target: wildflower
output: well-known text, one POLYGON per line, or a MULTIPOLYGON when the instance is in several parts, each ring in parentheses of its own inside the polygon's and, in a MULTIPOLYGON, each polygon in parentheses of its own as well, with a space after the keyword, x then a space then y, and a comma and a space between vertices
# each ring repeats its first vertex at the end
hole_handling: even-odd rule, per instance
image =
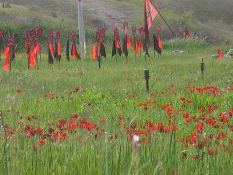
POLYGON ((189 113, 184 113, 183 116, 184 119, 186 124, 189 123, 193 122, 192 121, 192 119, 189 113))
POLYGON ((37 128, 34 128, 34 134, 37 135, 41 135, 43 133, 43 129, 39 127, 35 127, 37 128))
POLYGON ((207 112, 207 113, 211 114, 212 113, 216 110, 218 109, 217 106, 212 105, 208 105, 207 112))
POLYGON ((156 108, 155 103, 154 101, 150 100, 143 102, 138 104, 139 109, 140 108, 143 108, 144 110, 148 110, 149 106, 151 106, 154 110, 156 108))
POLYGON ((192 99, 184 98, 185 97, 180 97, 180 101, 185 104, 192 104, 193 103, 192 99))
POLYGON ((122 121, 126 120, 125 119, 123 116, 119 116, 118 118, 117 116, 117 120, 122 121))
POLYGON ((198 106, 198 111, 202 113, 206 110, 205 109, 204 106, 198 106))
POLYGON ((95 127, 95 125, 91 123, 86 123, 85 128, 86 129, 89 131, 93 130, 95 127))
POLYGON ((64 129, 66 124, 67 124, 67 120, 66 119, 62 119, 60 120, 59 120, 56 126, 58 127, 56 128, 63 129, 64 129))
POLYGON ((220 132, 220 133, 216 135, 216 139, 219 140, 223 139, 227 137, 227 133, 225 132, 220 132))
POLYGON ((153 123, 150 121, 146 121, 146 126, 150 127, 149 128, 153 127, 153 123))
POLYGON ((70 117, 72 119, 77 119, 78 118, 78 114, 75 114, 70 117))
POLYGON ((219 117, 219 120, 223 123, 228 123, 230 120, 230 113, 224 112, 225 113, 221 113, 219 117))
POLYGON ((199 136, 195 133, 190 133, 189 137, 190 141, 190 142, 193 146, 196 142, 198 137, 199 136))
POLYGON ((204 123, 199 123, 201 124, 198 124, 195 128, 198 133, 203 133, 204 129, 204 125, 205 127, 204 123))
POLYGON ((170 106, 173 104, 166 104, 162 106, 161 109, 166 112, 169 116, 172 116, 176 114, 175 110, 170 106))
POLYGON ((134 131, 136 135, 147 135, 148 133, 148 131, 146 130, 141 130, 143 129, 139 130, 136 130, 134 131))
POLYGON ((43 139, 39 139, 38 142, 39 145, 42 146, 45 144, 45 140, 43 139))
POLYGON ((207 152, 208 155, 214 155, 218 152, 217 151, 212 149, 208 149, 207 152))
POLYGON ((67 136, 66 133, 57 131, 53 131, 51 134, 51 136, 52 140, 56 141, 60 141, 61 142, 65 140, 67 136))
POLYGON ((70 123, 68 126, 68 130, 72 131, 73 130, 76 128, 76 124, 74 123, 70 123))
POLYGON ((178 128, 175 123, 171 120, 169 120, 169 126, 168 127, 170 132, 173 132, 178 131, 178 128))
POLYGON ((208 124, 214 126, 216 124, 216 120, 212 118, 208 118, 207 120, 206 118, 206 124, 208 124))
POLYGON ((22 93, 22 90, 20 88, 16 88, 16 93, 18 94, 22 93))
POLYGON ((151 131, 155 131, 164 132, 165 130, 164 124, 161 122, 158 123, 150 128, 151 131))

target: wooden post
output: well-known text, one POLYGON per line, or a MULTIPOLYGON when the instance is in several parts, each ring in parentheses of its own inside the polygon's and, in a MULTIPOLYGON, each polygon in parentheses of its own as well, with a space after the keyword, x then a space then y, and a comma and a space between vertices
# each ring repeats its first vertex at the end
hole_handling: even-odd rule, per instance
POLYGON ((144 73, 145 78, 146 82, 146 89, 149 94, 149 81, 150 75, 149 74, 149 70, 145 70, 144 73))
POLYGON ((201 68, 202 76, 202 80, 204 77, 204 73, 205 67, 203 59, 202 58, 201 68))

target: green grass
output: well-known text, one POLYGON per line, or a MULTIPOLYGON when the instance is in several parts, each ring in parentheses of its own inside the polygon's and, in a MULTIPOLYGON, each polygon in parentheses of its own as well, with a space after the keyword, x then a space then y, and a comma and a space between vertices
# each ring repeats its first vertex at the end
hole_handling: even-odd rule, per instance
MULTIPOLYGON (((0 160, 0 174, 54 174, 114 174, 118 175, 135 174, 188 174, 219 174, 228 175, 232 173, 232 148, 228 141, 233 138, 230 129, 233 123, 232 116, 228 126, 224 125, 223 129, 217 130, 210 126, 206 126, 205 132, 217 135, 221 131, 228 132, 228 137, 220 141, 220 144, 225 144, 228 149, 220 149, 216 143, 212 143, 210 147, 206 146, 202 149, 197 149, 192 146, 184 147, 178 140, 182 137, 188 137, 190 132, 194 132, 196 123, 184 124, 182 114, 187 111, 193 116, 197 117, 202 114, 196 109, 202 104, 205 108, 210 104, 217 106, 217 110, 206 116, 218 119, 219 112, 226 112, 233 107, 233 92, 228 90, 218 97, 208 94, 192 93, 186 88, 195 87, 216 86, 226 90, 233 82, 232 59, 216 60, 211 59, 210 55, 215 52, 217 47, 203 45, 203 43, 192 40, 190 41, 165 43, 166 49, 161 57, 154 57, 151 50, 151 57, 145 61, 143 56, 135 58, 131 53, 127 64, 124 57, 116 59, 110 57, 110 50, 106 60, 102 60, 102 67, 98 70, 98 63, 91 60, 88 55, 85 60, 67 62, 64 57, 60 64, 56 61, 54 65, 48 65, 46 54, 39 63, 39 69, 27 70, 26 55, 20 54, 16 56, 16 60, 12 65, 12 71, 8 73, 0 72, 0 108, 3 113, 5 126, 8 130, 15 129, 13 136, 9 137, 5 153, 0 160), (68 138, 63 142, 54 142, 48 139, 43 147, 38 145, 39 136, 27 138, 24 131, 25 125, 39 126, 46 131, 50 128, 56 128, 55 123, 61 119, 68 119, 77 112, 80 118, 87 117, 89 121, 97 125, 99 129, 88 131, 79 128, 74 132, 67 132, 68 138), (173 103, 172 107, 178 112, 173 118, 180 129, 176 132, 170 132, 166 134, 158 132, 153 132, 146 135, 141 135, 140 139, 144 137, 150 142, 142 143, 139 152, 135 151, 128 136, 127 131, 133 123, 137 124, 137 128, 144 130, 140 126, 147 121, 168 123, 169 116, 161 108, 163 104, 173 103), (157 95, 147 94, 145 89, 144 70, 150 69, 150 92, 157 95), (155 109, 149 105, 147 110, 138 107, 138 104, 150 99, 155 103, 155 109), (180 101, 180 97, 192 99, 193 103, 183 106, 180 101), (204 57, 205 67, 204 80, 201 76, 200 63, 204 57), (210 156, 206 153, 209 148, 218 149, 217 155, 210 156), (125 116, 124 127, 119 127, 117 117, 125 116), (173 54, 172 51, 181 48, 185 50, 183 54, 173 54), (26 118, 32 115, 37 116, 35 120, 30 121, 26 118), (194 155, 202 156, 201 160, 193 160, 194 155), (45 97, 45 94, 52 93, 56 98, 45 97), (116 140, 109 140, 110 135, 117 135, 116 140), (170 91, 176 94, 170 95, 166 93, 170 91), (74 91, 80 86, 80 91, 74 91), (100 131, 100 136, 94 137, 100 131), (176 87, 171 87, 172 83, 176 87), (23 128, 19 123, 23 124, 23 128)), ((1 127, 0 132, 0 150, 3 154, 4 142, 4 133, 1 127)))

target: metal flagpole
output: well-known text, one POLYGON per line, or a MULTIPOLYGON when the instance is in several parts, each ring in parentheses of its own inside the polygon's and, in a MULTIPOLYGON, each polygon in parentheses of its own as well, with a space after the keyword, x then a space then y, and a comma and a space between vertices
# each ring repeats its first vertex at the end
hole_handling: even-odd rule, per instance
POLYGON ((160 11, 158 10, 157 6, 155 6, 157 11, 158 11, 158 12, 162 19, 165 23, 170 31, 173 35, 174 37, 175 35, 175 34, 173 30, 172 30, 170 26, 162 15, 160 11))
POLYGON ((77 0, 78 4, 78 21, 79 37, 79 42, 82 49, 82 57, 85 57, 86 53, 86 48, 85 33, 84 22, 83 15, 82 0, 77 0))

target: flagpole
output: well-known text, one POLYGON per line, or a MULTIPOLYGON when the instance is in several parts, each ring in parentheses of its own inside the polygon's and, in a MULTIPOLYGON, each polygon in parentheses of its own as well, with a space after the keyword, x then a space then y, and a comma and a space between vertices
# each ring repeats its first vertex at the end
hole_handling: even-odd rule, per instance
POLYGON ((145 62, 148 55, 149 58, 148 46, 149 40, 149 32, 147 20, 146 8, 146 4, 144 2, 144 24, 145 28, 144 26, 145 34, 144 46, 145 50, 144 48, 145 54, 145 62))
POLYGON ((82 50, 81 53, 84 58, 85 58, 86 54, 86 48, 85 33, 84 22, 83 13, 82 0, 77 0, 78 4, 78 20, 79 36, 79 42, 81 46, 82 50))
POLYGON ((36 56, 36 64, 37 62, 36 66, 37 64, 37 69, 39 69, 39 67, 37 55, 36 56))
POLYGON ((167 26, 170 31, 173 35, 174 37, 175 35, 175 34, 173 30, 172 30, 170 26, 165 19, 158 9, 157 6, 155 6, 159 14, 167 26))
POLYGON ((29 69, 29 56, 30 52, 29 50, 28 59, 28 71, 29 69))
MULTIPOLYGON (((10 71, 11 71, 11 57, 12 57, 12 54, 10 50, 10 71)), ((11 50, 11 49, 10 49, 11 50)))

